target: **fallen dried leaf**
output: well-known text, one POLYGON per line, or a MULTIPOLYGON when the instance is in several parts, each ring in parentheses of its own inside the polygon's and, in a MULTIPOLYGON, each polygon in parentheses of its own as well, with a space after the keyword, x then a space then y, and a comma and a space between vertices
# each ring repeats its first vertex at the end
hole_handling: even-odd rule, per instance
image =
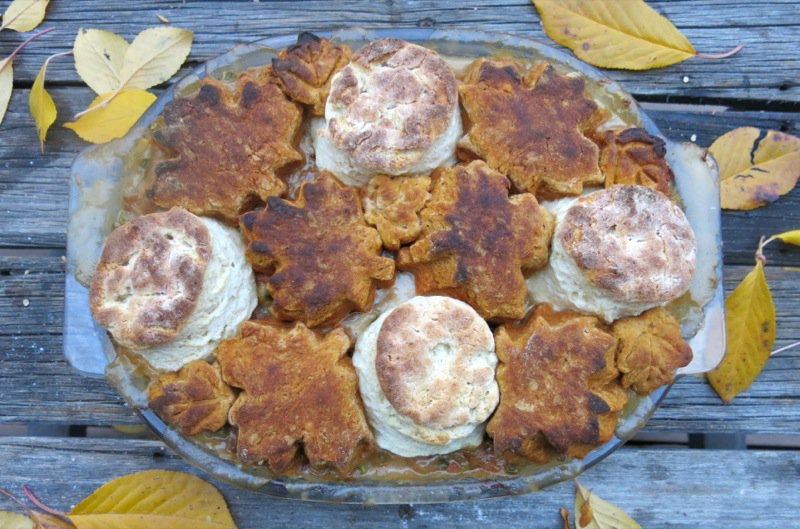
POLYGON ((12 62, 9 57, 0 62, 0 124, 2 124, 3 119, 7 110, 13 88, 13 71, 12 62))
POLYGON ((156 96, 144 90, 126 90, 103 105, 103 101, 110 97, 113 93, 98 96, 89 107, 98 107, 82 115, 77 121, 66 123, 64 127, 74 130, 81 138, 92 143, 105 143, 111 140, 124 136, 127 132, 156 99, 156 96))
POLYGON ((3 15, 3 22, 0 29, 11 29, 20 32, 25 32, 33 30, 43 21, 49 0, 14 0, 8 7, 3 15))
POLYGON ((122 37, 111 32, 97 29, 85 29, 81 28, 76 37, 73 47, 76 70, 83 81, 98 94, 113 92, 121 86, 121 71, 126 51, 129 47, 128 42, 122 37))
POLYGON ((147 529, 166 527, 173 529, 236 529, 222 494, 210 484, 193 475, 165 470, 151 470, 131 474, 112 480, 99 488, 75 507, 68 516, 78 529, 108 529, 112 528, 147 529))
POLYGON ((688 39, 667 19, 640 0, 533 0, 542 20, 546 34, 558 43, 571 49, 577 57, 593 65, 608 68, 642 70, 662 67, 679 62, 695 56, 710 58, 722 58, 738 52, 742 47, 738 46, 729 52, 718 55, 698 54, 688 39))
POLYGON ((0 511, 0 526, 4 529, 34 529, 33 520, 27 516, 12 512, 0 511))
POLYGON ((638 523, 620 508, 594 494, 576 481, 575 516, 575 523, 576 529, 642 529, 638 523))
POLYGON ((54 102, 51 96, 44 88, 45 77, 47 68, 51 59, 56 55, 50 57, 45 61, 36 77, 31 89, 29 97, 29 108, 35 122, 40 143, 43 149, 45 139, 50 126, 54 123, 57 116, 57 110, 54 102))
POLYGON ((714 389, 725 402, 730 402, 739 393, 751 385, 766 364, 776 337, 776 319, 775 308, 764 272, 762 260, 758 259, 754 268, 733 291, 726 300, 727 351, 719 366, 707 374, 707 379, 714 389))
POLYGON ((752 127, 743 127, 732 130, 716 139, 709 148, 719 164, 720 172, 721 206, 725 209, 747 210, 757 208, 775 200, 793 189, 800 176, 800 138, 778 131, 768 130, 764 136, 759 129, 752 127))
POLYGON ((157 27, 144 30, 137 36, 126 51, 121 71, 121 89, 146 89, 166 81, 176 73, 187 57, 191 49, 193 34, 190 30, 172 27, 157 27))
POLYGON ((796 245, 800 245, 800 230, 793 230, 791 231, 785 232, 775 235, 770 238, 778 239, 786 243, 796 245))

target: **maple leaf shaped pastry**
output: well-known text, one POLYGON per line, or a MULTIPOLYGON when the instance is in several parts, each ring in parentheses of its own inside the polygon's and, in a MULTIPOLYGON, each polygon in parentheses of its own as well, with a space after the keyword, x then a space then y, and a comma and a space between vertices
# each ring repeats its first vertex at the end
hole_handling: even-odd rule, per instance
POLYGON ((370 179, 369 183, 363 191, 363 201, 366 221, 376 227, 386 248, 395 251, 399 249, 401 245, 415 241, 422 231, 422 225, 419 215, 421 210, 429 199, 430 178, 426 176, 408 176, 392 177, 384 175, 377 175, 370 179))
POLYGON ((680 326, 676 319, 663 308, 659 307, 645 312, 638 316, 619 319, 612 324, 612 333, 619 338, 619 347, 617 353, 617 367, 622 375, 621 383, 624 388, 630 387, 640 394, 648 394, 660 386, 673 382, 676 369, 688 365, 692 358, 692 349, 682 336, 680 326))
POLYGON ((323 116, 332 76, 350 62, 351 50, 347 45, 333 43, 328 39, 318 37, 310 32, 303 32, 298 35, 296 44, 280 51, 272 61, 273 70, 286 94, 294 100, 310 107, 312 116, 323 116))
POLYGON ((233 89, 212 78, 204 78, 196 96, 177 99, 167 103, 163 112, 164 126, 153 133, 154 140, 172 157, 157 163, 154 168, 154 180, 148 192, 148 197, 161 207, 181 206, 198 215, 215 216, 235 225, 239 214, 256 206, 270 196, 282 195, 287 187, 280 177, 281 172, 304 158, 295 147, 295 140, 302 122, 302 110, 299 105, 288 100, 267 67, 243 71, 233 89))
POLYGON ((394 276, 394 260, 381 256, 382 243, 378 232, 365 222, 357 190, 340 184, 330 173, 322 172, 314 180, 304 182, 299 189, 297 200, 291 201, 270 196, 264 209, 247 213, 241 217, 240 226, 247 242, 246 256, 256 271, 270 274, 267 287, 273 299, 272 312, 283 319, 300 320, 312 327, 334 322, 352 310, 364 312, 371 307, 378 281, 391 281, 394 276))
POLYGON ((469 164, 437 169, 433 174, 431 198, 420 214, 423 227, 421 236, 413 245, 399 249, 398 268, 414 272, 418 293, 441 293, 466 301, 485 319, 521 318, 524 314, 526 293, 525 276, 547 264, 549 244, 553 231, 554 223, 552 215, 537 203, 533 195, 526 193, 509 196, 510 182, 505 176, 493 170, 482 161, 475 161, 469 164))
POLYGON ((223 341, 215 352, 225 381, 242 390, 230 410, 230 421, 238 430, 236 449, 240 460, 251 463, 266 463, 274 472, 283 472, 292 465, 301 449, 314 467, 330 465, 344 473, 357 459, 373 446, 373 438, 365 417, 358 392, 357 376, 347 352, 353 342, 342 328, 337 328, 325 335, 311 330, 301 323, 285 324, 270 319, 244 322, 240 337, 223 341))
POLYGON ((480 59, 469 66, 464 82, 459 89, 462 103, 470 124, 466 134, 458 143, 460 159, 482 158, 493 168, 507 175, 519 191, 533 193, 541 200, 581 194, 584 185, 602 184, 603 176, 598 165, 598 147, 587 137, 606 116, 585 93, 585 80, 580 76, 558 74, 550 64, 540 62, 523 75, 523 66, 513 61, 497 61, 480 59))
POLYGON ((556 313, 549 305, 537 305, 523 322, 502 325, 495 332, 496 350, 500 363, 497 370, 497 378, 500 389, 500 405, 486 427, 498 452, 514 452, 538 462, 545 462, 560 455, 583 457, 592 449, 611 438, 620 411, 627 400, 627 392, 620 386, 614 362, 617 340, 613 335, 600 327, 598 318, 567 312, 556 313))
POLYGON ((148 390, 149 407, 167 422, 175 426, 185 435, 194 435, 204 431, 216 431, 226 424, 229 409, 234 400, 233 390, 222 381, 219 365, 197 360, 188 363, 178 371, 164 373, 150 383, 148 390))
POLYGON ((605 176, 605 188, 617 184, 635 184, 642 185, 669 195, 669 187, 674 178, 672 171, 666 161, 666 144, 661 138, 651 135, 641 128, 603 130, 595 134, 594 139, 600 147, 600 158, 599 164, 605 176))

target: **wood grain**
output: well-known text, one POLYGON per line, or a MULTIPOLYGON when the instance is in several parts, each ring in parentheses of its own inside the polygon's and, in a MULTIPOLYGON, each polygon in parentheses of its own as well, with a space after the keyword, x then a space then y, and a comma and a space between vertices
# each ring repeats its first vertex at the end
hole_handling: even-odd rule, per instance
MULTIPOLYGON (((57 29, 38 45, 31 45, 15 63, 17 86, 29 86, 46 57, 51 53, 70 50, 79 27, 98 27, 121 34, 130 41, 140 30, 160 24, 156 15, 164 16, 174 25, 191 29, 195 32, 195 41, 188 65, 195 65, 240 44, 271 36, 293 34, 303 30, 318 31, 347 27, 421 27, 474 29, 482 28, 536 38, 552 44, 544 34, 536 11, 529 0, 515 0, 498 3, 485 0, 462 0, 456 3, 416 0, 360 0, 338 3, 335 10, 326 0, 306 0, 302 2, 252 2, 248 0, 228 1, 179 2, 151 0, 135 2, 99 2, 95 0, 73 0, 69 2, 52 2, 43 27, 52 26, 57 29)), ((726 51, 738 44, 746 45, 744 51, 726 61, 693 59, 668 68, 649 72, 609 71, 610 76, 623 82, 632 93, 659 98, 680 98, 729 99, 752 107, 756 104, 768 105, 773 101, 800 102, 800 64, 796 60, 796 43, 800 42, 800 27, 796 15, 796 4, 789 0, 762 2, 708 0, 688 2, 663 0, 648 2, 682 30, 698 50, 709 53, 726 51)), ((53 61, 48 71, 49 81, 57 83, 75 83, 79 80, 69 57, 53 61)), ((20 42, 23 36, 5 31, 0 37, 0 48, 10 48, 20 42)))
MULTIPOLYGON (((796 491, 800 483, 800 452, 772 451, 738 451, 642 448, 625 447, 582 475, 579 481, 595 493, 623 508, 644 527, 682 529, 723 526, 727 529, 769 529, 796 526, 796 491), (631 491, 631 482, 638 484, 635 492, 631 491)), ((424 528, 429 527, 549 529, 560 527, 559 508, 565 506, 571 510, 574 503, 574 483, 565 482, 533 494, 489 501, 434 504, 361 506, 326 504, 304 504, 272 498, 212 480, 224 495, 239 529, 291 528, 424 528)), ((198 473, 157 442, 119 439, 84 439, 0 437, 0 459, 4 462, 0 486, 18 494, 23 484, 27 484, 51 507, 67 510, 107 480, 132 472, 148 469, 166 469, 198 473)), ((16 509, 6 498, 0 498, 0 509, 16 509)))

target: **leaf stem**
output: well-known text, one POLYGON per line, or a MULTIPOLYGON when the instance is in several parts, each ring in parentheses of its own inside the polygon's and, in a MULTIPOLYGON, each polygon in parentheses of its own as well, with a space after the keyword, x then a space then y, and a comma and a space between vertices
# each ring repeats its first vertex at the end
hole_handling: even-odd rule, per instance
POLYGON ((10 56, 3 60, 0 64, 0 71, 9 63, 10 63, 19 52, 32 41, 44 35, 53 31, 56 27, 50 27, 35 34, 29 37, 24 41, 12 52, 10 56))
POLYGON ((35 495, 30 487, 26 484, 22 486, 22 489, 28 499, 41 510, 50 514, 63 518, 67 517, 67 513, 54 509, 50 507, 45 504, 35 495))
POLYGON ((732 49, 726 52, 715 54, 711 54, 698 52, 694 55, 699 58, 710 59, 721 59, 726 58, 732 56, 736 54, 744 48, 744 44, 739 44, 732 49))
POLYGON ((771 237, 767 239, 763 236, 761 236, 758 247, 756 251, 755 256, 756 261, 760 261, 763 265, 767 265, 767 259, 763 254, 763 250, 765 246, 775 239, 775 237, 771 237))
POLYGON ((777 354, 796 347, 800 345, 800 341, 797 341, 775 350, 770 353, 770 356, 777 354))
POLYGON ((0 487, 0 494, 6 496, 23 509, 24 509, 26 513, 31 514, 31 509, 26 506, 21 500, 8 491, 0 487))
POLYGON ((108 94, 107 98, 103 99, 101 102, 82 111, 75 114, 73 119, 77 119, 84 115, 96 110, 100 109, 106 106, 120 93, 121 89, 119 88, 108 94))

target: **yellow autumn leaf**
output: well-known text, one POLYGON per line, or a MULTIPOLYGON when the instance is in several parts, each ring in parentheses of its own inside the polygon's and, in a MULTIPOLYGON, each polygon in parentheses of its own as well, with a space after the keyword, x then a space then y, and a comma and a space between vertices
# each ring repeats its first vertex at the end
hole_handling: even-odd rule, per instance
POLYGON ((50 127, 55 121, 57 114, 56 106, 52 98, 44 88, 44 84, 47 68, 52 57, 49 57, 44 63, 36 77, 32 86, 29 97, 29 108, 34 120, 42 149, 47 133, 50 127))
POLYGON ((104 94, 97 97, 89 106, 97 108, 81 116, 78 120, 64 124, 65 127, 73 130, 83 139, 92 143, 105 143, 111 140, 124 136, 153 102, 156 100, 156 96, 144 90, 127 90, 120 93, 106 104, 101 106, 103 102, 109 99, 114 94, 104 94))
POLYGON ((10 59, 6 59, 0 62, 0 123, 1 125, 8 107, 13 88, 13 71, 12 62, 10 59))
POLYGON ((596 495, 576 481, 575 516, 575 523, 576 529, 642 529, 638 523, 620 508, 596 495))
POLYGON ((5 29, 11 29, 20 32, 25 32, 33 30, 43 21, 49 0, 14 0, 8 7, 3 15, 3 21, 0 30, 5 29))
POLYGON ((778 239, 786 243, 796 245, 800 245, 800 230, 793 230, 774 235, 772 238, 778 239))
POLYGON ((640 0, 533 0, 542 20, 546 34, 558 43, 571 49, 577 57, 593 65, 608 68, 640 70, 662 67, 685 60, 696 55, 696 51, 688 39, 667 19, 640 0))
POLYGON ((67 516, 78 529, 149 529, 159 528, 182 529, 236 529, 224 499, 218 490, 198 477, 184 473, 162 470, 150 470, 124 476, 106 483, 77 505, 67 516))
POLYGON ((111 32, 97 29, 87 29, 81 28, 74 42, 73 49, 76 70, 83 81, 98 94, 112 92, 121 87, 121 72, 126 51, 128 50, 129 44, 124 38, 111 32))
POLYGON ((0 511, 0 528, 7 529, 33 529, 33 521, 28 517, 17 513, 4 511, 0 511))
POLYGON ((720 172, 721 206, 725 209, 748 210, 762 206, 773 201, 792 190, 800 177, 800 138, 779 131, 768 130, 764 136, 759 129, 751 127, 741 127, 728 132, 715 140, 709 149, 719 164, 720 172))
POLYGON ((34 522, 34 529, 75 529, 73 525, 68 521, 47 513, 34 512, 30 514, 34 522))
POLYGON ((172 27, 157 27, 144 30, 136 37, 126 51, 120 75, 123 89, 146 89, 166 81, 176 73, 187 57, 191 49, 193 34, 190 30, 172 27))
POLYGON ((707 374, 707 379, 714 389, 725 402, 731 402, 736 395, 750 386, 766 364, 776 337, 776 312, 761 260, 757 260, 755 267, 725 300, 726 312, 727 351, 723 359, 717 368, 707 374))

